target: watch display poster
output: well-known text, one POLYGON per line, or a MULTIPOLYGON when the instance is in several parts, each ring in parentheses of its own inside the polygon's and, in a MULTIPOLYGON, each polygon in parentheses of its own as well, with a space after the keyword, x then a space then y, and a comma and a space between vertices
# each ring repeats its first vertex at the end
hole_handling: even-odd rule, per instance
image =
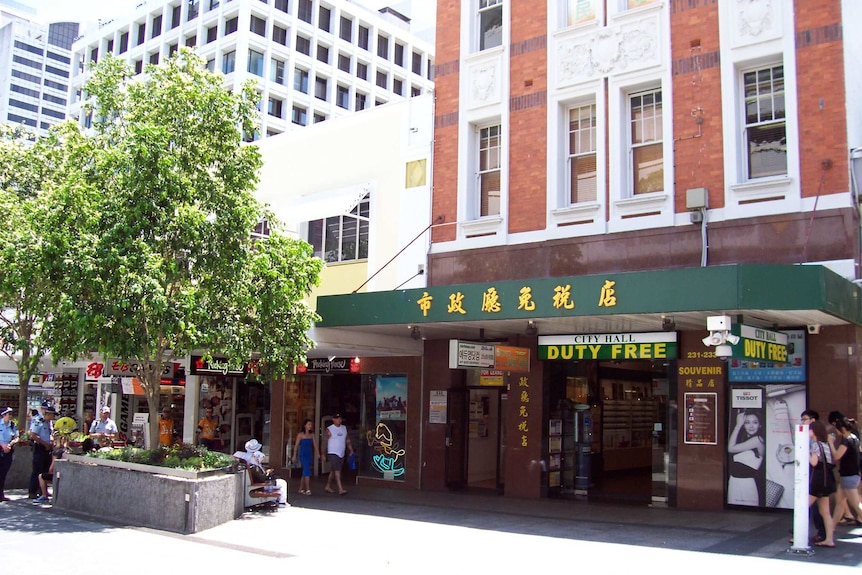
POLYGON ((789 383, 767 384, 736 384, 731 386, 727 427, 728 432, 727 453, 727 505, 792 509, 794 486, 794 426, 800 422, 801 414, 806 408, 806 385, 801 383, 789 383))

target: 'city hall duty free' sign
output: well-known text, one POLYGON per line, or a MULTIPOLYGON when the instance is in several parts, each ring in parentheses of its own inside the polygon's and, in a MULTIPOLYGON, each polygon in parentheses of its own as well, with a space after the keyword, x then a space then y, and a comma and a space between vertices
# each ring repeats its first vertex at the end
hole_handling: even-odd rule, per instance
POLYGON ((539 336, 538 341, 538 359, 543 360, 616 360, 639 359, 669 359, 678 358, 677 332, 650 332, 648 333, 585 334, 550 336, 539 336))
POLYGON ((788 337, 785 333, 758 328, 742 324, 733 325, 732 331, 740 337, 740 342, 733 346, 733 357, 735 358, 783 363, 788 363, 788 337))

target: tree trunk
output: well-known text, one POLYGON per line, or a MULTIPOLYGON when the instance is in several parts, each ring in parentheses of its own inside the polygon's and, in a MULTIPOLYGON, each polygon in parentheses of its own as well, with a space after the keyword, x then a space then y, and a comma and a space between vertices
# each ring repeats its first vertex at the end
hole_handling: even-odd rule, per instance
POLYGON ((145 391, 148 406, 149 420, 149 432, 150 442, 148 446, 149 449, 157 448, 159 444, 159 424, 158 420, 159 412, 160 373, 149 373, 145 376, 147 380, 140 380, 145 391))
POLYGON ((27 419, 29 409, 27 403, 29 384, 29 378, 22 379, 23 374, 19 372, 19 400, 18 427, 19 434, 29 430, 27 419))
POLYGON ((36 357, 34 362, 29 347, 25 347, 22 351, 21 359, 17 362, 19 385, 19 403, 18 426, 19 434, 29 430, 27 417, 29 410, 27 401, 30 381, 35 372, 41 357, 36 357))

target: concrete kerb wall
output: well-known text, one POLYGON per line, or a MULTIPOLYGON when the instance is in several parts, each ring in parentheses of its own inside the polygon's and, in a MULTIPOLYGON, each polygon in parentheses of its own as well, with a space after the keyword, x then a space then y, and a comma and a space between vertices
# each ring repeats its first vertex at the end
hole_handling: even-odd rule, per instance
POLYGON ((224 473, 196 478, 175 477, 152 472, 104 466, 97 463, 59 460, 55 464, 54 491, 54 505, 56 509, 79 513, 116 522, 186 534, 198 532, 238 518, 243 512, 242 473, 224 473))
POLYGON ((32 471, 32 450, 30 446, 22 446, 18 445, 14 452, 12 465, 6 479, 5 490, 18 489, 28 489, 29 481, 32 471))

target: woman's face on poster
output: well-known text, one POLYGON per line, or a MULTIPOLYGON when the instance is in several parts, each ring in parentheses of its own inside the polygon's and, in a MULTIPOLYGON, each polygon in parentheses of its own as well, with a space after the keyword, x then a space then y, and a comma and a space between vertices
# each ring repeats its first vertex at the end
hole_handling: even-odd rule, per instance
POLYGON ((758 433, 760 429, 760 424, 759 417, 755 414, 746 414, 744 421, 744 428, 746 432, 750 435, 754 435, 758 433))

